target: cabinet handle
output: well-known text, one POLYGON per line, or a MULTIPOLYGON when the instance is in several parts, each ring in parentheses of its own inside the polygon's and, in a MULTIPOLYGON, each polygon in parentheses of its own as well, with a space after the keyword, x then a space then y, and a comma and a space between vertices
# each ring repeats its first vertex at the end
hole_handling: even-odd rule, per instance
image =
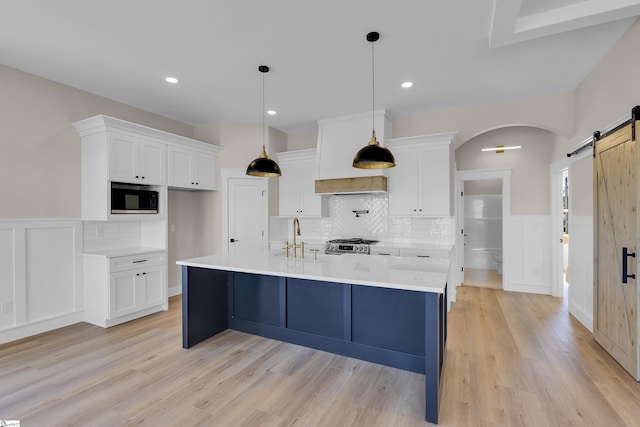
POLYGON ((139 177, 140 176, 136 175, 135 178, 138 179, 139 177))
POLYGON ((384 255, 389 256, 392 254, 388 253, 385 253, 379 252, 378 255, 384 255))
POLYGON ((143 260, 137 260, 131 262, 133 263, 142 263, 148 261, 145 259, 141 259, 143 260))
POLYGON ((635 279, 637 275, 633 274, 628 274, 628 267, 627 260, 628 262, 628 257, 633 257, 634 259, 636 255, 637 254, 628 252, 628 248, 623 246, 622 251, 622 283, 624 284, 628 283, 628 278, 635 279))
POLYGON ((144 275, 146 275, 146 272, 141 273, 144 275))
POLYGON ((138 274, 137 272, 136 276, 140 276, 139 272, 138 274))
POLYGON ((425 258, 430 258, 430 255, 421 255, 419 254, 415 256, 418 256, 416 257, 425 258))

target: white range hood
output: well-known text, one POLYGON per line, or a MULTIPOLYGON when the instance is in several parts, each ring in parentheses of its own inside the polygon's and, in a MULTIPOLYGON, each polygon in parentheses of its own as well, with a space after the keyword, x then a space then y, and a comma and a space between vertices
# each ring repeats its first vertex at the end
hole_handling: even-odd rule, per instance
POLYGON ((315 184, 315 194, 322 194, 387 193, 387 169, 359 169, 352 166, 353 158, 356 153, 369 142, 373 125, 375 124, 376 135, 381 144, 390 137, 391 131, 390 120, 384 110, 376 110, 373 114, 373 124, 371 112, 346 116, 318 121, 317 166, 317 178, 315 184))

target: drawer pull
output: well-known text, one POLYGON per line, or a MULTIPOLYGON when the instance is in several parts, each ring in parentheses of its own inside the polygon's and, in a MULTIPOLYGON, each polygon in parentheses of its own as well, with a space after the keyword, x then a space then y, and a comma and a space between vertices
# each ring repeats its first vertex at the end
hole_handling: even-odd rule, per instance
POLYGON ((377 254, 382 255, 390 256, 392 254, 388 253, 384 253, 380 252, 377 254))
POLYGON ((416 257, 425 258, 430 258, 430 255, 421 255, 419 254, 415 256, 418 256, 416 257))
POLYGON ((137 260, 131 262, 133 263, 142 263, 148 261, 145 259, 141 260, 137 260))

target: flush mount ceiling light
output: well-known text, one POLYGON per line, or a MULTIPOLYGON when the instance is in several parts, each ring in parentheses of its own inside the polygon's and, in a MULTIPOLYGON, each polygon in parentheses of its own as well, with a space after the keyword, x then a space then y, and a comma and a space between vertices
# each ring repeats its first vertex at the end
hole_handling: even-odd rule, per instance
POLYGON ((377 169, 390 168, 395 166, 395 159, 391 152, 386 148, 380 145, 375 136, 375 99, 374 48, 374 44, 379 38, 379 32, 369 32, 366 37, 367 41, 371 42, 372 50, 372 123, 372 136, 369 144, 358 151, 354 157, 353 162, 353 167, 364 169, 377 169))
POLYGON ((490 148, 482 148, 481 151, 485 152, 489 152, 493 151, 497 153, 502 153, 506 150, 521 149, 521 146, 506 146, 498 145, 498 146, 490 148))
POLYGON ((171 84, 175 84, 179 83, 179 79, 175 78, 177 77, 169 76, 168 76, 164 78, 166 82, 171 84))
POLYGON ((277 113, 277 111, 273 110, 268 110, 267 113, 269 115, 276 115, 277 113))
POLYGON ((413 83, 409 81, 405 82, 404 81, 401 85, 402 88, 409 88, 413 86, 413 83))
POLYGON ((252 161, 248 166, 246 171, 246 175, 262 177, 277 177, 281 176, 281 171, 277 163, 273 160, 268 158, 265 148, 265 98, 264 94, 265 82, 264 84, 265 74, 269 72, 269 67, 264 65, 258 66, 258 71, 262 73, 262 129, 263 133, 262 144, 262 152, 259 157, 252 161))

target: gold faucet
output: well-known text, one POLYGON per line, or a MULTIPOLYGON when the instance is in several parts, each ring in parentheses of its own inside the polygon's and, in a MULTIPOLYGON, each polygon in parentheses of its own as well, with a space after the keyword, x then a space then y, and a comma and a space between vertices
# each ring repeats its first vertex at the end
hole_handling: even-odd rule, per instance
POLYGON ((293 250, 293 257, 296 258, 296 249, 301 249, 301 258, 304 258, 304 241, 299 244, 296 243, 296 235, 300 236, 301 234, 299 219, 296 217, 293 221, 293 244, 289 244, 288 240, 285 243, 285 256, 288 257, 289 255, 289 249, 292 248, 293 250))

